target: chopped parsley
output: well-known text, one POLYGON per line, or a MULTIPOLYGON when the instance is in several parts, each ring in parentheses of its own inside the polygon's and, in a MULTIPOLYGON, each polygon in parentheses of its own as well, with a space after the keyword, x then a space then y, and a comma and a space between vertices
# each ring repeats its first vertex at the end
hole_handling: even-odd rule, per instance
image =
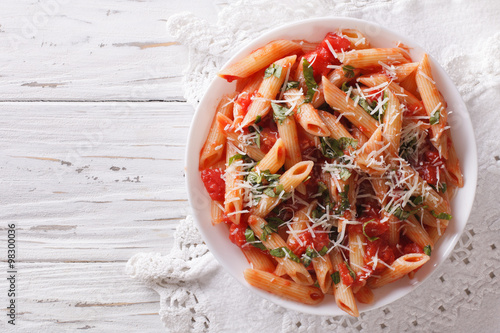
POLYGON ((321 143, 321 151, 324 156, 328 158, 334 158, 338 157, 343 156, 343 151, 340 146, 339 142, 333 138, 327 137, 321 137, 320 141, 321 143))
MULTIPOLYGON (((254 125, 253 125, 248 128, 250 133, 254 133, 255 134, 255 138, 253 140, 253 144, 255 144, 259 149, 260 147, 260 138, 261 138, 260 134, 262 130, 262 127, 254 125)), ((259 120, 260 122, 260 119, 259 120)))
POLYGON ((349 189, 349 185, 345 185, 344 190, 344 191, 339 193, 340 199, 339 205, 338 206, 335 212, 338 215, 343 214, 345 210, 347 210, 350 206, 350 204, 348 196, 349 189))
POLYGON ((274 225, 278 227, 285 223, 281 218, 277 217, 269 217, 265 220, 270 224, 274 225))
POLYGON ((258 124, 261 120, 261 115, 258 115, 255 120, 255 124, 258 124))
POLYGON ((262 184, 264 180, 265 180, 270 183, 276 182, 278 178, 282 175, 278 174, 273 174, 268 170, 258 172, 254 171, 250 171, 247 176, 246 180, 252 184, 253 185, 258 184, 262 184))

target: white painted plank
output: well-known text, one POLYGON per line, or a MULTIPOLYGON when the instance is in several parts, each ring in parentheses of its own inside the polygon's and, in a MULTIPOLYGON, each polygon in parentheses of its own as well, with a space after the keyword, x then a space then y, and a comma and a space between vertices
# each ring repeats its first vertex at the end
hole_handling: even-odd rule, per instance
POLYGON ((0 17, 0 101, 17 100, 183 100, 181 85, 181 70, 186 65, 185 60, 187 56, 185 48, 177 44, 166 34, 165 21, 171 15, 186 9, 205 17, 215 17, 216 9, 212 2, 151 0, 143 1, 110 0, 105 2, 97 0, 78 1, 58 0, 22 0, 3 3, 0 17))
MULTIPOLYGON (((0 170, 2 182, 0 219, 6 223, 15 223, 18 229, 19 259, 23 262, 54 262, 125 261, 139 251, 161 251, 165 253, 171 248, 173 231, 179 220, 188 214, 188 206, 183 168, 187 132, 193 112, 191 107, 182 103, 0 103, 0 170)), ((6 233, 0 233, 0 242, 5 245, 6 233)))
MULTIPOLYGON (((145 287, 140 283, 129 278, 124 272, 125 263, 93 263, 89 264, 73 263, 30 263, 19 265, 18 274, 18 292, 17 303, 18 307, 17 332, 71 332, 83 329, 89 332, 126 332, 130 331, 157 332, 162 331, 163 326, 158 316, 159 302, 159 296, 153 291, 145 287)), ((3 319, 0 323, 0 328, 5 324, 3 319)))

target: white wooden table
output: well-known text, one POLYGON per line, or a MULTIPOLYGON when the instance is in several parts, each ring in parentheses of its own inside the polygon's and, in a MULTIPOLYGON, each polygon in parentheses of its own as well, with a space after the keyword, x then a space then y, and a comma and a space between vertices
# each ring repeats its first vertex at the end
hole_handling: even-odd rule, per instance
MULTIPOLYGON (((165 21, 171 14, 184 10, 208 17, 217 15, 213 2, 151 0, 147 1, 89 0, 76 2, 64 0, 1 1, 0 17, 0 169, 2 189, 0 196, 0 245, 1 271, 6 273, 7 225, 15 222, 17 231, 17 327, 20 332, 61 332, 92 328, 94 332, 143 331, 161 331, 163 327, 157 315, 159 307, 157 294, 127 276, 124 271, 126 261, 137 252, 168 252, 172 244, 174 228, 186 216, 188 209, 183 170, 183 162, 188 129, 194 109, 184 101, 181 85, 182 71, 186 63, 187 51, 166 34, 165 21)), ((0 285, 1 308, 7 305, 7 284, 3 273, 0 285)), ((2 315, 0 331, 11 328, 2 315)))
MULTIPOLYGON (((187 57, 186 50, 166 35, 165 21, 173 13, 188 9, 199 16, 216 19, 217 6, 211 1, 119 0, 89 0, 76 2, 65 0, 2 0, 0 15, 0 173, 1 177, 0 212, 0 231, 1 271, 6 272, 7 225, 15 222, 17 233, 17 327, 20 332, 62 332, 86 329, 96 332, 138 331, 145 332, 163 331, 158 315, 158 295, 127 276, 124 272, 125 262, 137 252, 168 252, 172 244, 174 228, 189 210, 184 182, 183 163, 188 129, 194 110, 182 97, 181 78, 187 57)), ((5 313, 7 283, 3 277, 0 284, 0 305, 5 313)), ((3 317, 0 321, 0 332, 11 328, 3 317)))

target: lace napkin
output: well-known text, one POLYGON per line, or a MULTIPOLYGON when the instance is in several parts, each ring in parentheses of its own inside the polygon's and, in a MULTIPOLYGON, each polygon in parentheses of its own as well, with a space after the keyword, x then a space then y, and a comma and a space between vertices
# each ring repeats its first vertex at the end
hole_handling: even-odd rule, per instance
POLYGON ((377 22, 417 41, 444 66, 463 96, 472 119, 479 151, 479 171, 478 188, 473 210, 464 233, 450 257, 441 266, 418 290, 387 306, 363 313, 359 318, 316 316, 290 311, 254 295, 228 275, 210 253, 190 217, 181 222, 175 234, 174 246, 168 256, 157 253, 141 253, 131 258, 127 265, 127 273, 158 292, 161 300, 159 314, 168 332, 321 332, 326 331, 351 332, 396 332, 417 331, 428 332, 445 331, 454 324, 461 312, 480 308, 484 294, 500 293, 500 197, 497 193, 500 183, 500 142, 498 133, 500 96, 500 32, 496 15, 490 15, 500 8, 495 0, 479 2, 443 1, 368 1, 358 0, 329 2, 320 0, 282 1, 261 0, 220 3, 218 22, 208 22, 189 13, 181 13, 168 18, 167 31, 189 49, 189 63, 184 79, 186 99, 195 107, 209 83, 226 60, 240 47, 269 29, 282 24, 303 19, 328 15, 354 17, 377 22), (483 23, 478 30, 477 20, 483 23))

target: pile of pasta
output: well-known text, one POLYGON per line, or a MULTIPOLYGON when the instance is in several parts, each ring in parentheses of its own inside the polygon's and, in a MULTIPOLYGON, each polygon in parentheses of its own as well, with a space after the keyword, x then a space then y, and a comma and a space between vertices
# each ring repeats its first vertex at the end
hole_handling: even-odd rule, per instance
POLYGON ((200 153, 201 177, 212 200, 211 215, 213 224, 226 223, 230 240, 239 247, 251 265, 243 274, 250 285, 291 300, 313 305, 321 302, 326 294, 333 294, 339 308, 353 316, 359 316, 356 301, 369 304, 375 300, 372 290, 407 276, 412 279, 417 270, 429 260, 435 243, 444 233, 452 217, 449 202, 457 187, 463 187, 463 179, 447 121, 447 105, 435 84, 427 54, 418 62, 412 61, 407 46, 400 44, 393 48, 372 48, 368 40, 357 30, 341 30, 328 33, 322 41, 316 43, 300 40, 274 40, 222 70, 218 75, 229 81, 236 80, 236 91, 221 98, 206 141, 200 153))

